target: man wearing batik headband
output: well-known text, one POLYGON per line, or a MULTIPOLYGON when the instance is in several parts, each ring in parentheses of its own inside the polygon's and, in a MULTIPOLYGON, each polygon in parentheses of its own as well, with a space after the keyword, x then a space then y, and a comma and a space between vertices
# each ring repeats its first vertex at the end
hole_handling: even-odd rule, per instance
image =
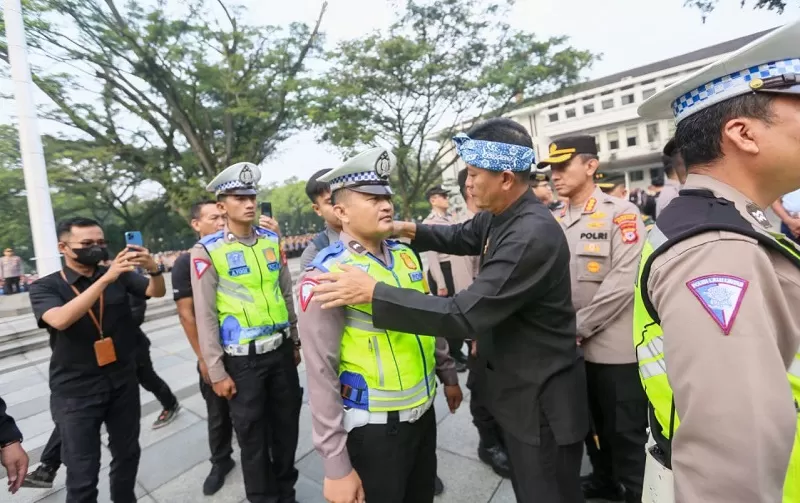
POLYGON ((650 121, 673 113, 678 123, 674 139, 689 172, 684 188, 659 215, 644 247, 636 285, 633 341, 636 347, 640 376, 650 403, 651 439, 645 476, 644 502, 786 503, 800 501, 800 437, 795 433, 800 395, 800 249, 772 226, 762 210, 785 193, 800 188, 800 136, 800 22, 794 22, 778 29, 661 91, 640 107, 639 114, 650 121))
POLYGON ((503 117, 483 122, 454 138, 459 155, 467 164, 467 188, 481 212, 468 222, 450 226, 428 226, 395 221, 394 234, 411 239, 415 248, 457 255, 480 255, 480 271, 471 286, 452 297, 431 297, 417 291, 376 281, 361 270, 351 268, 342 273, 322 274, 315 278, 322 283, 313 287, 313 299, 327 309, 347 305, 371 304, 371 324, 377 329, 401 333, 453 337, 475 337, 486 373, 490 409, 503 430, 513 472, 512 481, 518 502, 583 502, 579 476, 583 450, 582 441, 589 429, 584 367, 575 347, 576 323, 570 295, 569 250, 563 231, 547 209, 529 189, 530 170, 534 160, 531 138, 522 125, 503 117))

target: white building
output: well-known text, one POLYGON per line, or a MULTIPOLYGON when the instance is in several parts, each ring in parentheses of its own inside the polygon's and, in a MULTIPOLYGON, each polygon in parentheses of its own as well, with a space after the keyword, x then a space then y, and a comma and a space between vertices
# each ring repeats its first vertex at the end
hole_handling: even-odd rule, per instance
MULTIPOLYGON (((645 188, 651 184, 650 168, 662 168, 661 153, 664 145, 673 135, 675 129, 674 120, 645 121, 637 115, 637 108, 646 99, 683 76, 700 68, 728 53, 736 50, 766 33, 767 31, 753 34, 664 60, 577 85, 561 91, 522 102, 518 107, 504 115, 521 123, 533 137, 537 160, 547 153, 549 143, 563 137, 579 134, 589 134, 595 136, 601 163, 601 173, 624 173, 628 188, 645 188)), ((457 172, 465 166, 459 160, 443 174, 443 184, 457 194, 457 172)), ((463 204, 459 197, 456 202, 458 207, 463 204)))

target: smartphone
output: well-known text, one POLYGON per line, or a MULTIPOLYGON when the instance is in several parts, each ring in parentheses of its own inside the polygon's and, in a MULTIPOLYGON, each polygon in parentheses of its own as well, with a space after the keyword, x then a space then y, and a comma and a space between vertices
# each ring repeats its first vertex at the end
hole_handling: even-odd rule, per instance
POLYGON ((143 240, 141 232, 137 231, 125 231, 125 237, 126 245, 133 245, 137 246, 144 247, 143 240))
POLYGON ((261 214, 271 218, 273 217, 272 210, 272 206, 270 202, 262 202, 261 205, 261 214))

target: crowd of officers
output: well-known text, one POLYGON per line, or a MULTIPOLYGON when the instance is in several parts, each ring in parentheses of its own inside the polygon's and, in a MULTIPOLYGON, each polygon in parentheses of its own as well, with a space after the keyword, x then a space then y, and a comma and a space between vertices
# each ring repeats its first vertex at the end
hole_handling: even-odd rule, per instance
MULTIPOLYGON (((397 159, 382 147, 366 150, 337 168, 316 173, 306 188, 315 210, 328 224, 302 255, 305 271, 297 284, 297 311, 276 221, 262 215, 254 228, 259 167, 249 163, 234 164, 207 186, 217 198, 192 208, 192 225, 201 239, 172 269, 181 323, 198 358, 199 383, 208 407, 212 469, 203 492, 215 493, 232 467, 231 435, 237 434, 248 502, 295 503, 295 453, 302 396, 297 370, 302 355, 306 362, 313 442, 324 463, 323 496, 331 503, 431 503, 437 490, 436 421, 432 405, 440 380, 451 412, 463 399, 456 372, 468 365, 473 419, 480 432, 479 458, 510 479, 518 502, 572 503, 591 498, 644 503, 701 502, 767 503, 800 501, 800 451, 798 438, 800 247, 772 228, 762 209, 800 186, 797 133, 800 121, 796 70, 800 22, 778 29, 652 97, 639 109, 644 118, 674 113, 677 133, 665 150, 671 182, 661 188, 651 229, 614 179, 600 177, 596 144, 590 135, 561 138, 536 162, 531 138, 523 126, 504 117, 482 121, 452 139, 465 167, 458 180, 470 213, 458 223, 447 214, 447 192, 436 186, 427 193, 433 211, 424 224, 394 221, 390 178, 397 159), (592 474, 580 479, 584 451, 591 459, 592 474), (428 255, 430 281, 423 274, 420 252, 428 255), (469 358, 460 352, 467 340, 469 358)), ((102 424, 109 434, 111 493, 115 502, 134 502, 140 414, 132 313, 127 299, 164 296, 162 271, 144 248, 129 245, 110 262, 102 229, 92 221, 72 220, 58 227, 65 268, 36 282, 30 296, 38 323, 51 333, 51 408, 67 470, 67 502, 96 501, 102 424)), ((12 493, 21 485, 28 464, 19 433, 0 400, 0 446, 12 493)))

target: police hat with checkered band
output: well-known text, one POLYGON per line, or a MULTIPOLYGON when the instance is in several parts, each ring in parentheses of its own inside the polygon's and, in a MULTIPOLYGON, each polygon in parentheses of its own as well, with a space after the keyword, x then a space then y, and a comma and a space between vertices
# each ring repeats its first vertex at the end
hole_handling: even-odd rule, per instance
POLYGON ((375 147, 360 153, 343 164, 318 178, 319 182, 329 183, 332 192, 342 189, 347 189, 363 193, 378 195, 389 195, 393 194, 389 184, 389 177, 396 164, 396 157, 389 151, 381 147, 375 147))
POLYGON ((217 195, 257 195, 257 185, 261 177, 260 169, 255 164, 247 162, 240 162, 228 167, 220 173, 207 185, 206 190, 213 192, 217 195))
POLYGON ((778 28, 734 52, 729 54, 684 78, 656 94, 638 108, 639 115, 648 119, 674 117, 677 122, 708 107, 728 99, 751 92, 800 95, 800 19, 778 28))

